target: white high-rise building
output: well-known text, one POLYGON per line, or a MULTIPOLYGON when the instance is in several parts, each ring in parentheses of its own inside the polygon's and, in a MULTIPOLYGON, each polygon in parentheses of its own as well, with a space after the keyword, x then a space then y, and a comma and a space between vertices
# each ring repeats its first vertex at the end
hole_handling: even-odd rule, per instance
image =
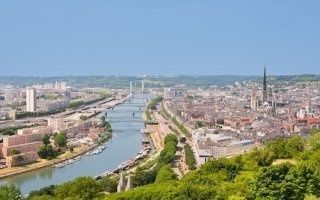
POLYGON ((144 93, 144 80, 142 80, 141 92, 144 93))
POLYGON ((26 111, 29 112, 35 112, 36 110, 36 89, 31 87, 29 87, 28 89, 27 87, 26 94, 26 111))

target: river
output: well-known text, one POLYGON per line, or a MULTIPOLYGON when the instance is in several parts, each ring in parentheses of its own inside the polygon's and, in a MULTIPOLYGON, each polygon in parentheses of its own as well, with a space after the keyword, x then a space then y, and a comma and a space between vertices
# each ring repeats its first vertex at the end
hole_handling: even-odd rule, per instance
MULTIPOLYGON (((145 98, 150 99, 151 96, 147 94, 135 94, 132 99, 111 109, 107 109, 107 118, 111 125, 113 130, 113 138, 108 142, 108 146, 101 154, 85 157, 79 161, 61 168, 49 167, 6 178, 0 180, 0 184, 11 184, 20 187, 22 192, 26 194, 33 190, 35 190, 54 184, 60 184, 74 179, 81 176, 94 176, 103 172, 117 168, 118 165, 127 160, 136 156, 136 155, 142 148, 140 133, 140 129, 144 127, 144 123, 142 120, 142 116, 145 106, 146 101, 145 98), (133 112, 136 115, 133 117, 133 112)), ((102 113, 103 116, 106 113, 102 113)))

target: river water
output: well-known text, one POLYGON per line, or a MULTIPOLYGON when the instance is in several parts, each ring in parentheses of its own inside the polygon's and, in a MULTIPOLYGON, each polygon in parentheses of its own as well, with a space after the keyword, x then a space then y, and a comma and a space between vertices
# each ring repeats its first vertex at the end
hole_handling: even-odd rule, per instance
POLYGON ((48 167, 34 171, 6 178, 0 180, 0 184, 12 184, 20 187, 23 193, 26 194, 33 190, 35 190, 54 184, 60 184, 74 179, 81 176, 94 176, 103 172, 117 168, 119 164, 127 160, 135 157, 136 155, 142 148, 140 133, 140 129, 144 127, 144 123, 142 120, 142 114, 145 108, 146 99, 150 99, 150 95, 144 94, 135 94, 132 99, 111 109, 107 109, 107 119, 109 120, 113 130, 113 138, 109 141, 108 146, 101 154, 85 157, 79 161, 61 168, 48 167), (136 115, 133 117, 133 112, 136 115))

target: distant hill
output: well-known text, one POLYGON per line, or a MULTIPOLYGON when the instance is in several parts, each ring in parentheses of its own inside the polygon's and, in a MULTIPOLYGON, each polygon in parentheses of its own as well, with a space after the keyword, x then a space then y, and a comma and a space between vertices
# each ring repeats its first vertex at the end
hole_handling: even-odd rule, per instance
MULTIPOLYGON (((142 80, 144 80, 146 88, 151 87, 170 87, 175 85, 184 84, 187 86, 202 87, 208 87, 212 85, 223 85, 234 84, 234 82, 251 81, 261 81, 263 77, 259 76, 250 76, 230 75, 226 75, 212 76, 214 75, 202 76, 181 75, 179 76, 146 76, 142 77, 128 76, 72 76, 50 77, 32 77, 4 76, 0 77, 0 84, 7 84, 17 86, 26 86, 36 84, 52 83, 56 81, 64 81, 73 86, 94 87, 104 87, 119 88, 128 87, 131 80, 135 86, 140 87, 140 85, 142 80)), ((268 79, 273 81, 282 82, 297 82, 320 81, 320 75, 289 75, 285 76, 284 75, 280 76, 269 76, 268 79)))

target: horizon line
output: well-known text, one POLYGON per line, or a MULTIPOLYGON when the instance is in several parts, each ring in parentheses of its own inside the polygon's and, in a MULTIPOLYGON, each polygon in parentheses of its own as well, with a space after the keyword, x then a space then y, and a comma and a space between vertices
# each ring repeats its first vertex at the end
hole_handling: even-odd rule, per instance
MULTIPOLYGON (((222 74, 218 75, 212 74, 207 75, 201 74, 154 74, 134 75, 124 75, 126 74, 118 75, 115 74, 105 75, 90 74, 86 75, 74 75, 70 74, 72 75, 0 75, 0 77, 14 77, 33 78, 39 78, 68 77, 149 77, 153 76, 164 77, 170 77, 189 76, 233 76, 252 77, 262 77, 265 75, 261 74, 252 75, 234 74, 222 74)), ((314 73, 316 74, 306 73, 304 74, 267 74, 267 77, 287 76, 319 76, 320 74, 314 73)))

